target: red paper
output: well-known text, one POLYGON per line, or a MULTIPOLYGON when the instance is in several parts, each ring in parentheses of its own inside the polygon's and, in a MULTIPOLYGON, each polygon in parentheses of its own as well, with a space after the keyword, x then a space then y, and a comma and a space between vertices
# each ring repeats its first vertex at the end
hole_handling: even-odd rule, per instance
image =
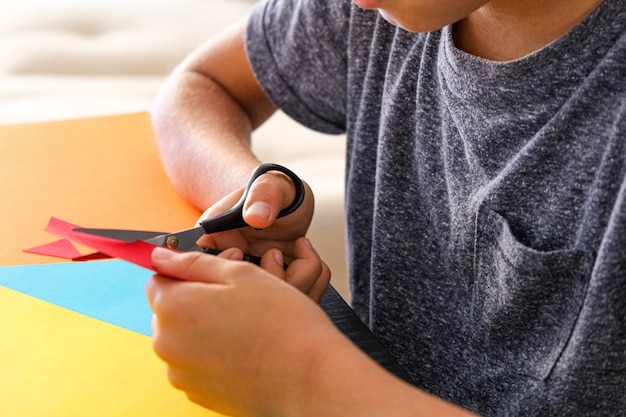
POLYGON ((65 239, 60 239, 60 240, 32 248, 23 250, 26 252, 45 255, 50 256, 74 260, 82 257, 83 256, 73 244, 69 240, 65 239))
POLYGON ((57 241, 24 250, 24 252, 50 256, 75 261, 84 261, 104 259, 108 259, 112 257, 101 252, 97 252, 86 254, 82 254, 68 239, 59 239, 57 241))
POLYGON ((143 267, 149 269, 153 270, 151 259, 151 252, 158 246, 142 241, 136 241, 131 243, 109 238, 76 231, 73 229, 81 227, 53 217, 49 221, 46 231, 71 241, 79 243, 97 250, 101 253, 82 256, 74 247, 75 253, 64 244, 58 244, 58 242, 29 249, 26 251, 77 260, 101 259, 104 257, 109 257, 122 259, 143 267))

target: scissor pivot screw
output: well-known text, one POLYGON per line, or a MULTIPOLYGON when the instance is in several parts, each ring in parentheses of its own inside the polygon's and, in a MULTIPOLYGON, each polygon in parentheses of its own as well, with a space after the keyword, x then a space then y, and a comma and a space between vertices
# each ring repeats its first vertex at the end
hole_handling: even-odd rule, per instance
POLYGON ((166 237, 166 247, 170 249, 176 249, 179 243, 179 241, 177 237, 173 235, 166 237))

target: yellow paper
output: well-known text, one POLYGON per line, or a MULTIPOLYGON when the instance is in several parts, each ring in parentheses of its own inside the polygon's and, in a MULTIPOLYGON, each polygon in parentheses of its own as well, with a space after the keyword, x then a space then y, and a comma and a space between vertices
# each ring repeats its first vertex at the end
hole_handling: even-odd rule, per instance
POLYGON ((215 417, 220 416, 188 401, 184 394, 169 385, 164 365, 153 352, 150 338, 73 312, 0 286, 0 371, 0 416, 7 417, 142 417, 184 417, 215 417))

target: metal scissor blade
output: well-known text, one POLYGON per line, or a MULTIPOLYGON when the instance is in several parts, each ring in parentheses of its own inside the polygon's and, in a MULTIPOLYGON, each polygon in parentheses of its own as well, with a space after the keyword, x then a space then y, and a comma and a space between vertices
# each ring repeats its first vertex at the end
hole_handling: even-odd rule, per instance
POLYGON ((123 241, 130 243, 140 240, 145 241, 166 235, 168 234, 163 232, 142 231, 122 229, 87 228, 74 228, 73 230, 78 232, 91 234, 93 235, 110 238, 123 241))
POLYGON ((121 229, 89 228, 78 228, 72 229, 75 231, 118 240, 131 243, 139 240, 159 246, 185 251, 203 250, 195 242, 205 233, 203 227, 196 227, 173 233, 169 233, 150 231, 144 231, 121 229))
MULTIPOLYGON (((220 250, 209 248, 203 248, 197 245, 196 241, 205 233, 204 228, 202 226, 171 233, 132 230, 124 229, 86 228, 74 228, 75 231, 118 240, 130 243, 140 240, 158 246, 167 247, 185 252, 192 251, 201 251, 209 254, 216 255, 220 253, 220 250)), ((244 260, 259 265, 261 258, 256 256, 248 255, 244 255, 244 260)), ((283 266, 287 269, 287 264, 283 266)))

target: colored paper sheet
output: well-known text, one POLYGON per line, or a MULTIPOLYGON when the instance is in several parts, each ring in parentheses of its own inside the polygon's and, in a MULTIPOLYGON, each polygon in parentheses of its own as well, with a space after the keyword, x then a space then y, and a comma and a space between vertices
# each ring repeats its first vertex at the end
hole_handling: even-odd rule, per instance
POLYGON ((103 259, 108 259, 112 257, 99 252, 94 252, 86 254, 81 253, 72 242, 67 239, 59 239, 59 240, 23 250, 26 252, 40 255, 44 255, 68 260, 79 261, 83 261, 103 259))
POLYGON ((0 367, 2 374, 0 381, 0 415, 10 417, 144 417, 215 417, 220 416, 188 401, 184 395, 170 386, 165 375, 165 366, 152 351, 150 338, 70 311, 0 286, 0 326, 2 333, 0 340, 0 367))
POLYGON ((152 269, 151 254, 156 246, 142 241, 127 242, 114 239, 75 231, 78 226, 53 217, 49 222, 46 230, 58 236, 74 241, 78 242, 97 250, 101 253, 113 258, 119 258, 148 269, 152 269))
POLYGON ((72 260, 81 258, 83 255, 68 239, 59 239, 59 240, 24 250, 26 252, 44 255, 72 260))
MULTIPOLYGON (((0 370, 0 416, 20 417, 145 416, 217 416, 187 401, 184 395, 171 387, 166 377, 165 366, 153 353, 149 336, 151 313, 147 307, 143 288, 150 271, 121 261, 104 261, 84 263, 59 263, 58 258, 22 252, 24 248, 32 248, 55 238, 44 230, 51 214, 83 224, 101 227, 155 230, 179 230, 193 225, 201 213, 179 196, 162 168, 148 114, 128 115, 0 127, 0 214, 4 235, 0 243, 0 266, 9 266, 0 269, 0 370)), ((53 243, 47 250, 54 256, 71 251, 66 243, 53 243)), ((82 255, 87 248, 74 244, 82 255)))
POLYGON ((0 285, 73 311, 147 336, 151 335, 151 319, 152 313, 145 298, 144 285, 153 272, 119 260, 109 260, 90 262, 30 265, 22 266, 0 267, 0 285))
POLYGON ((51 215, 71 220, 80 224, 102 227, 153 230, 180 230, 194 225, 201 213, 183 199, 171 184, 161 164, 148 113, 31 124, 0 126, 0 212, 3 227, 0 245, 0 265, 55 263, 58 259, 22 252, 26 249, 51 241, 51 237, 44 229, 51 215))

